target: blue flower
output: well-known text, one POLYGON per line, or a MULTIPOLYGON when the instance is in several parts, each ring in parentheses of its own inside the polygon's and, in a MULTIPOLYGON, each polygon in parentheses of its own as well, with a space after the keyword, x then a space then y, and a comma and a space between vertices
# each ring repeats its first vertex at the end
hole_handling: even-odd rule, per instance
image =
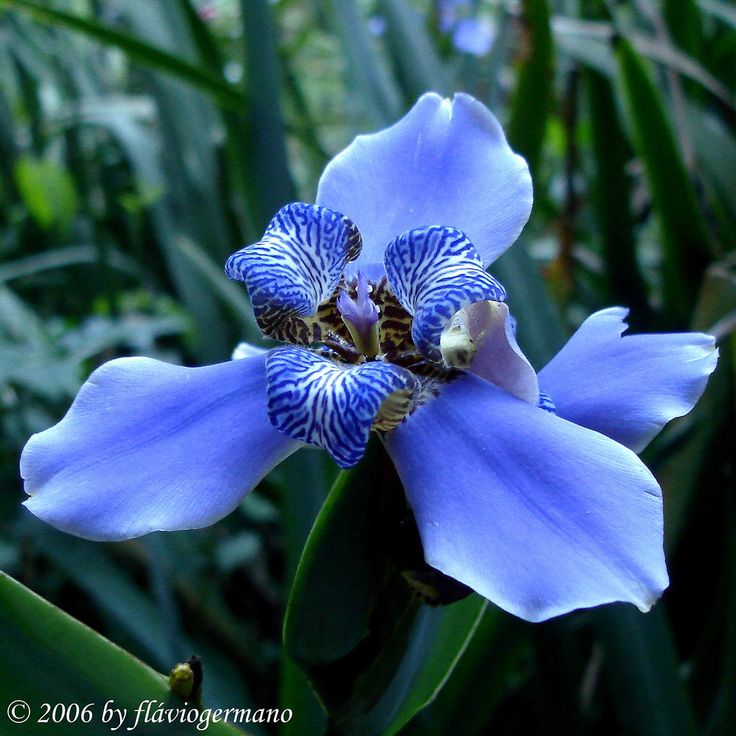
POLYGON ((526 163, 511 151, 496 120, 481 104, 464 94, 447 101, 428 93, 399 123, 379 133, 359 137, 327 166, 320 182, 316 205, 293 203, 276 214, 260 242, 236 252, 228 261, 227 273, 246 282, 259 324, 266 334, 289 344, 269 351, 244 346, 235 361, 199 368, 173 366, 145 358, 124 358, 105 364, 92 374, 61 423, 31 438, 20 460, 31 512, 64 531, 97 540, 126 539, 152 531, 201 527, 222 518, 280 461, 306 443, 324 447, 343 468, 360 460, 371 430, 378 431, 400 475, 419 528, 427 562, 518 616, 534 621, 611 601, 629 601, 646 611, 668 584, 662 548, 662 498, 658 483, 636 455, 669 419, 688 413, 701 394, 717 357, 713 337, 698 333, 624 336, 626 310, 613 307, 590 316, 552 362, 536 374, 518 347, 502 286, 483 269, 515 240, 531 212, 532 190, 526 163))
POLYGON ((457 22, 453 31, 452 40, 453 44, 457 50, 478 57, 482 57, 488 54, 493 46, 494 36, 493 28, 488 21, 476 18, 465 18, 457 22))
POLYGON ((489 53, 492 47, 494 39, 494 29, 488 20, 471 15, 473 10, 468 0, 437 0, 437 11, 439 30, 444 34, 451 34, 452 43, 458 51, 481 57, 489 53))

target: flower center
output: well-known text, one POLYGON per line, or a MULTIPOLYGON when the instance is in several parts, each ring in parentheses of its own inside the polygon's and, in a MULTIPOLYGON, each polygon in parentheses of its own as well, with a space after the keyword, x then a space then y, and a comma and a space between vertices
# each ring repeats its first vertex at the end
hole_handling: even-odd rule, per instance
POLYGON ((341 289, 336 300, 336 305, 344 323, 350 333, 356 348, 360 354, 370 359, 374 358, 380 352, 379 325, 379 310, 377 306, 372 300, 370 295, 373 289, 371 284, 363 273, 359 272, 357 278, 355 299, 351 298, 346 290, 341 289))
POLYGON ((373 423, 373 430, 386 431, 396 426, 419 405, 437 393, 439 384, 452 379, 455 373, 450 365, 439 366, 428 361, 417 349, 411 337, 411 316, 398 302, 384 278, 375 284, 360 271, 356 279, 342 285, 332 303, 341 322, 340 330, 323 325, 326 338, 321 341, 328 350, 327 357, 339 356, 339 360, 354 364, 376 361, 397 365, 411 372, 415 380, 411 387, 391 393, 381 405, 373 423), (352 344, 344 338, 346 329, 352 344))

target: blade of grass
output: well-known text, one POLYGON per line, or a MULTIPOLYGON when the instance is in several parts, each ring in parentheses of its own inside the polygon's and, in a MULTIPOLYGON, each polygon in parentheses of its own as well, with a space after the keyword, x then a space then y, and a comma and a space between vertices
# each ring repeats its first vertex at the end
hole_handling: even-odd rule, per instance
POLYGON ((385 125, 399 116, 401 111, 400 100, 396 89, 383 66, 383 61, 373 48, 374 41, 369 34, 354 0, 332 0, 331 5, 333 24, 339 37, 346 60, 346 69, 348 80, 348 89, 354 97, 356 105, 364 112, 363 118, 370 128, 385 125))
POLYGON ((659 91, 654 85, 640 57, 628 41, 620 38, 616 50, 618 65, 618 84, 630 127, 633 145, 644 166, 656 213, 662 230, 663 254, 664 303, 667 314, 678 324, 686 326, 694 303, 696 289, 710 255, 709 235, 691 180, 679 150, 659 91))
POLYGON ((647 614, 641 614, 632 606, 612 605, 596 610, 593 614, 596 629, 604 647, 604 666, 610 678, 609 687, 623 731, 634 736, 694 736, 697 732, 694 716, 678 674, 678 660, 663 607, 657 606, 647 614))
MULTIPOLYGON (((607 22, 584 20, 561 16, 554 16, 552 23, 557 47, 571 57, 607 75, 614 74, 615 64, 610 44, 617 38, 613 25, 607 22)), ((626 29, 624 36, 627 40, 640 55, 661 64, 666 68, 699 85, 732 111, 736 110, 736 101, 733 94, 728 87, 696 60, 673 45, 634 30, 626 29)))
MULTIPOLYGON (((50 270, 78 265, 98 263, 98 249, 92 245, 79 245, 77 246, 68 246, 17 259, 0 267, 0 283, 6 282, 34 275, 50 270)), ((140 275, 140 270, 135 262, 119 251, 115 250, 109 253, 110 258, 109 265, 131 275, 140 275)))
POLYGON ((396 65, 399 80, 407 103, 412 103, 422 94, 431 90, 448 95, 452 90, 452 85, 428 34, 423 26, 422 17, 404 0, 381 0, 379 4, 380 13, 386 18, 386 36, 389 48, 396 65))
POLYGON ((185 236, 181 235, 174 238, 174 244, 179 252, 201 277, 202 281, 208 285, 212 293, 218 297, 226 305, 237 320, 245 332, 243 336, 247 341, 258 342, 264 338, 255 321, 252 309, 248 300, 243 286, 227 278, 222 268, 215 264, 202 248, 185 236))
POLYGON ((730 26, 736 30, 736 8, 731 4, 717 0, 699 0, 699 6, 706 12, 711 14, 730 26))
POLYGON ((255 224, 259 231, 263 231, 271 218, 280 207, 294 199, 295 191, 288 165, 285 128, 281 110, 280 95, 280 72, 272 4, 265 0, 241 0, 245 48, 245 72, 249 98, 253 101, 248 114, 248 135, 246 143, 255 191, 253 192, 255 224))
POLYGON ((677 46, 694 58, 699 58, 702 41, 702 21, 699 9, 695 0, 665 0, 662 7, 663 17, 666 22, 670 36, 677 46))
MULTIPOLYGON (((219 263, 240 243, 230 229, 224 206, 227 196, 217 188, 221 178, 221 165, 215 136, 221 127, 220 112, 210 99, 180 80, 141 69, 141 75, 156 103, 157 139, 155 153, 164 192, 154 211, 157 239, 166 257, 167 266, 187 307, 197 324, 194 347, 198 361, 208 362, 221 360, 230 353, 235 336, 210 290, 202 288, 201 275, 186 261, 180 258, 176 242, 181 236, 196 243, 219 263)), ((125 18, 136 35, 152 44, 188 59, 196 58, 196 48, 180 5, 172 3, 130 3, 120 6, 125 18)))
POLYGON ((597 222, 606 266, 606 298, 612 303, 625 304, 631 308, 632 324, 647 324, 650 312, 645 286, 636 257, 636 245, 630 201, 630 182, 626 171, 630 150, 620 125, 614 99, 614 91, 609 80, 594 69, 584 69, 584 79, 589 105, 593 168, 591 175, 592 205, 597 222))
MULTIPOLYGON (((79 703, 80 709, 89 702, 92 720, 80 719, 73 722, 55 721, 51 730, 58 736, 97 736, 101 733, 100 720, 102 706, 113 699, 116 707, 125 711, 129 728, 134 728, 135 711, 139 704, 152 700, 172 709, 183 709, 184 701, 171 693, 165 677, 3 573, 0 573, 0 649, 3 653, 4 666, 0 670, 0 692, 10 701, 21 699, 29 704, 32 716, 24 723, 14 724, 8 733, 35 736, 44 728, 37 720, 43 714, 42 703, 79 703)), ((201 733, 192 720, 187 723, 176 718, 173 723, 147 724, 144 730, 151 736, 179 736, 201 733)), ((242 736, 242 731, 224 722, 212 722, 206 731, 214 736, 242 736)))
POLYGON ((241 110, 246 100, 241 92, 196 66, 191 64, 175 55, 141 41, 136 37, 110 28, 96 21, 69 13, 29 0, 0 0, 0 4, 26 13, 39 22, 53 26, 59 26, 79 32, 108 46, 116 47, 123 51, 133 60, 142 65, 178 78, 214 97, 221 105, 241 110))
MULTIPOLYGON (((326 498, 326 491, 334 483, 337 473, 337 466, 323 453, 305 448, 282 463, 277 472, 280 479, 287 561, 287 590, 291 587, 297 566, 310 531, 326 498)), ((283 650, 282 655, 282 666, 279 690, 279 702, 283 708, 292 708, 296 717, 288 723, 282 724, 279 733, 283 736, 298 736, 323 733, 326 723, 326 714, 318 700, 305 674, 283 650)))
POLYGON ((526 0, 523 4, 522 20, 524 39, 522 56, 520 60, 516 85, 512 100, 510 116, 508 124, 508 138, 513 148, 526 158, 533 175, 537 174, 551 100, 552 84, 553 47, 550 25, 550 12, 547 0, 526 0))

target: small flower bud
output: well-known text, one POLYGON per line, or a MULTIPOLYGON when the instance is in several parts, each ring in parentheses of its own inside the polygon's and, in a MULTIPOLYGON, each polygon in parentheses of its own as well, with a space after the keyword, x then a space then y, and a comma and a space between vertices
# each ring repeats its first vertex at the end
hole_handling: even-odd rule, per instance
POLYGON ((202 667, 201 660, 198 656, 194 655, 186 662, 176 664, 169 674, 168 680, 171 691, 183 699, 196 702, 199 702, 202 679, 202 667))

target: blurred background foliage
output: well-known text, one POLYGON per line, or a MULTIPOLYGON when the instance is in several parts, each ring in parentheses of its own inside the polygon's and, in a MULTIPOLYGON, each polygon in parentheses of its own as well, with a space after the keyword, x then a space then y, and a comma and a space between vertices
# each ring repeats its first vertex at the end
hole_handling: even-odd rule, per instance
MULTIPOLYGON (((469 636, 464 654, 432 704, 416 698, 381 732, 439 736, 460 728, 463 734, 731 734, 736 728, 736 504, 734 476, 734 332, 736 316, 736 5, 722 0, 0 0, 0 568, 163 673, 195 651, 205 659, 205 700, 209 706, 291 707, 295 715, 283 734, 320 734, 325 718, 296 666, 282 653, 281 632, 285 602, 303 545, 336 471, 319 452, 303 452, 272 473, 235 513, 208 530, 155 535, 121 544, 91 544, 51 530, 23 510, 17 455, 30 434, 58 421, 90 370, 111 357, 140 353, 190 365, 226 360, 238 340, 259 340, 243 289, 224 278, 221 265, 232 250, 258 238, 276 208, 296 198, 311 202, 324 163, 354 137, 395 121, 423 91, 468 91, 490 106, 532 168, 536 200, 532 219, 518 244, 492 268, 509 289, 523 347, 538 369, 587 313, 610 304, 630 305, 632 329, 646 331, 695 328, 718 336, 722 358, 702 401, 691 415, 670 425, 644 456, 664 487, 671 587, 651 614, 643 616, 626 606, 611 606, 532 626, 489 606, 469 636)), ((45 664, 34 623, 17 615, 4 629, 5 681, 21 678, 30 658, 45 664)), ((0 594, 0 620, 8 616, 8 600, 0 594)))

